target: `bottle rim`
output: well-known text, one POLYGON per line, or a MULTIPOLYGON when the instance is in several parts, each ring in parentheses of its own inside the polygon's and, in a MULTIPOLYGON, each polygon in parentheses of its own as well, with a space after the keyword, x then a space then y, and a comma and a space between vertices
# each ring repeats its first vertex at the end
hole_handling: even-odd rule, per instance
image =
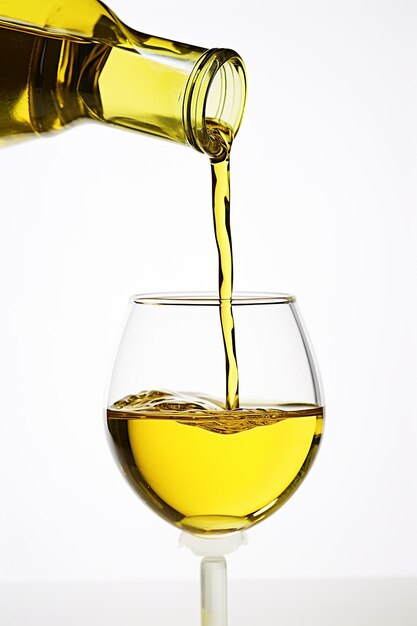
POLYGON ((208 134, 206 123, 209 118, 223 123, 232 130, 235 137, 241 124, 245 107, 247 89, 245 67, 242 58, 233 50, 221 48, 213 48, 205 51, 198 60, 191 73, 188 81, 184 100, 183 121, 187 139, 191 145, 199 151, 206 153, 210 156, 208 134), (208 108, 214 108, 215 112, 211 113, 208 108))
MULTIPOLYGON (((229 302, 219 298, 218 294, 214 292, 164 292, 160 293, 150 293, 136 294, 129 299, 132 305, 168 305, 203 306, 214 306, 218 307, 222 302, 229 302)), ((235 306, 283 304, 291 304, 296 302, 296 296, 283 293, 259 292, 239 292, 233 293, 231 304, 235 306)))

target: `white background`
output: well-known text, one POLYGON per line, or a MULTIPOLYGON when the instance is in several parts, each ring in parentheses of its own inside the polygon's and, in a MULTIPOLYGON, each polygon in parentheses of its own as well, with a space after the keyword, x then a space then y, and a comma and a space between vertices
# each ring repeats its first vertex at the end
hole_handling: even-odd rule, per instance
MULTIPOLYGON (((245 119, 233 153, 233 230, 236 261, 235 288, 296 293, 316 350, 325 385, 328 418, 326 436, 315 467, 298 493, 281 511, 249 532, 249 544, 229 559, 233 577, 417 576, 416 288, 416 220, 417 10, 412 0, 279 1, 197 3, 193 0, 113 0, 112 7, 124 21, 140 30, 208 47, 221 46, 237 48, 247 63, 250 94, 245 119)), ((102 418, 106 379, 129 295, 142 291, 215 289, 217 268, 211 216, 209 167, 205 158, 189 148, 92 123, 78 126, 49 139, 28 141, 0 151, 1 191, 0 228, 0 368, 1 402, 0 473, 1 484, 0 579, 10 581, 183 579, 196 577, 196 558, 177 547, 178 532, 145 508, 124 483, 106 446, 102 418)))

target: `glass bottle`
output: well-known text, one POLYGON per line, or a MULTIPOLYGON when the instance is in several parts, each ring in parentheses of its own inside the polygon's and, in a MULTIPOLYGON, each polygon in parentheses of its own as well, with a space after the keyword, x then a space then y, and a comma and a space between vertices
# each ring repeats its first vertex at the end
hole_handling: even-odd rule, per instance
POLYGON ((238 54, 228 49, 206 49, 141 33, 129 28, 108 8, 97 0, 0 0, 0 144, 15 137, 61 129, 73 121, 88 118, 144 132, 191 145, 198 150, 212 154, 205 121, 211 120, 230 127, 235 135, 239 127, 245 105, 246 85, 244 65, 238 54))

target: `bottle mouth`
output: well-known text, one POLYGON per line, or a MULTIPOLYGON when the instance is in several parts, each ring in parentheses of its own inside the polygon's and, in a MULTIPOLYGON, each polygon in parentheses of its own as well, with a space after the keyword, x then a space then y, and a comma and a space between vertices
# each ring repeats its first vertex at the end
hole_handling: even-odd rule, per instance
POLYGON ((201 56, 194 67, 187 84, 183 115, 184 125, 188 141, 194 148, 211 156, 214 155, 210 133, 207 127, 214 124, 231 132, 233 138, 237 135, 242 119, 246 100, 246 75, 243 61, 237 53, 228 49, 209 49, 201 56))

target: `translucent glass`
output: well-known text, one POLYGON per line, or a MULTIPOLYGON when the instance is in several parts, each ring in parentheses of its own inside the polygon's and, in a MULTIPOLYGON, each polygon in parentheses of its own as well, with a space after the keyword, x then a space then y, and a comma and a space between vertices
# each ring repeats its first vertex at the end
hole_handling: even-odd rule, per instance
MULTIPOLYGON (((219 300, 216 294, 195 294, 144 294, 132 298, 127 322, 121 340, 114 366, 109 393, 109 405, 128 394, 147 389, 185 390, 199 392, 221 399, 225 394, 224 353, 219 321, 219 300)), ((254 403, 269 404, 285 404, 290 403, 322 405, 323 401, 316 365, 311 346, 294 297, 286 294, 257 294, 243 293, 234 295, 233 307, 240 381, 240 401, 243 406, 254 403)))
POLYGON ((226 385, 225 358, 220 321, 220 302, 216 294, 175 294, 143 295, 132 298, 128 317, 114 365, 107 407, 107 423, 110 445, 126 478, 136 493, 155 513, 184 531, 182 543, 202 558, 201 567, 202 626, 227 626, 226 554, 242 544, 242 531, 261 521, 278 509, 296 490, 312 465, 321 439, 323 419, 323 399, 312 351, 293 296, 282 294, 243 294, 234 294, 232 302, 239 378, 239 407, 226 410, 226 385))

